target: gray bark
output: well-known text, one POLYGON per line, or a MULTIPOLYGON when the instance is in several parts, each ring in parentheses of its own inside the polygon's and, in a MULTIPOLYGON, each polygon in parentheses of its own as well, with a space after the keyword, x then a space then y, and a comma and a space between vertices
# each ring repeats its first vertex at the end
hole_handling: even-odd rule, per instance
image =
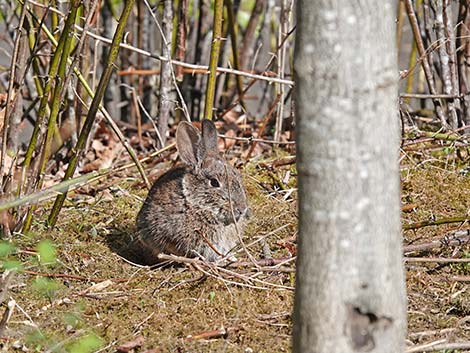
MULTIPOLYGON (((159 146, 160 148, 164 147, 168 127, 168 123, 173 105, 170 95, 172 87, 171 64, 166 61, 162 61, 161 65, 159 106, 158 129, 162 140, 163 146, 159 146)), ((163 3, 162 31, 165 38, 162 38, 162 56, 166 58, 171 58, 171 45, 173 22, 172 24, 173 14, 173 2, 169 0, 165 0, 163 3)))
POLYGON ((346 0, 328 1, 298 0, 297 5, 297 31, 294 68, 295 72, 299 186, 299 240, 294 315, 293 352, 403 352, 406 327, 406 301, 400 228, 398 154, 399 140, 399 126, 397 112, 397 83, 398 75, 395 42, 395 1, 350 1, 346 0))

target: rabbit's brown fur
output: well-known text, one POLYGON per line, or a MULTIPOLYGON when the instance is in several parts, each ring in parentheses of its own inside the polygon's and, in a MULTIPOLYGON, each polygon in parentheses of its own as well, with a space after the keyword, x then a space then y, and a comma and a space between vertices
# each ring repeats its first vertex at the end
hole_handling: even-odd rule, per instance
POLYGON ((220 156, 217 147, 217 135, 214 123, 205 119, 202 124, 202 136, 196 128, 185 122, 180 123, 177 130, 177 147, 182 163, 161 176, 152 187, 137 217, 138 239, 142 246, 146 263, 157 263, 159 253, 170 253, 189 257, 200 256, 212 262, 225 255, 238 244, 237 228, 234 222, 236 218, 239 232, 243 229, 244 223, 248 216, 249 210, 240 174, 220 156))

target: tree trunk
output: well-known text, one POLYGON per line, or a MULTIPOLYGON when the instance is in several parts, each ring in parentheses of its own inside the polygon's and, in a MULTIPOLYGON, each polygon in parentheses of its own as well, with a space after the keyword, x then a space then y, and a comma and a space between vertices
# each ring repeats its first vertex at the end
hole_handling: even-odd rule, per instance
MULTIPOLYGON (((173 105, 170 96, 172 85, 171 64, 167 61, 161 61, 160 85, 158 127, 162 146, 157 146, 162 149, 165 145, 170 115, 173 105)), ((171 46, 173 22, 172 23, 173 15, 173 1, 165 0, 163 3, 163 8, 162 29, 164 38, 162 38, 162 56, 171 60, 171 46)))
POLYGON ((293 346, 295 352, 403 352, 406 327, 406 303, 400 227, 398 151, 399 143, 399 125, 397 111, 397 81, 398 77, 394 25, 396 1, 298 0, 297 5, 297 25, 295 57, 296 102, 299 186, 299 242, 294 317, 293 346))

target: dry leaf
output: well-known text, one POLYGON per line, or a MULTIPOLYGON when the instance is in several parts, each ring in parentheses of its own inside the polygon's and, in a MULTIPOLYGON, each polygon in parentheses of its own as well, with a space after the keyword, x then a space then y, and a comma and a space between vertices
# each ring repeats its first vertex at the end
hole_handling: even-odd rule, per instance
POLYGON ((86 156, 89 162, 84 165, 81 171, 85 173, 92 171, 111 167, 116 158, 119 156, 123 149, 121 142, 120 142, 103 122, 101 122, 94 136, 91 147, 86 156))
POLYGON ((117 347, 117 352, 122 353, 127 353, 134 349, 134 348, 142 346, 142 345, 145 341, 145 339, 142 335, 138 336, 133 340, 127 342, 117 347))
POLYGON ((113 284, 115 283, 111 280, 105 280, 105 281, 97 283, 89 287, 84 291, 87 293, 96 293, 101 291, 113 284))
MULTIPOLYGON (((233 148, 232 147, 235 145, 236 141, 235 139, 229 138, 227 139, 219 139, 218 145, 219 149, 220 150, 233 148)), ((234 130, 232 129, 229 130, 225 132, 225 136, 230 137, 236 137, 236 134, 234 130)))

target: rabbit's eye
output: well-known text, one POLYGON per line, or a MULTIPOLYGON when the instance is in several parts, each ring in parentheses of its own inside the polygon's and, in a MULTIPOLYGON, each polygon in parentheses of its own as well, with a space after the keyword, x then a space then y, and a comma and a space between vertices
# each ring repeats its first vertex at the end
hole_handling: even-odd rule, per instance
POLYGON ((215 178, 211 178, 210 181, 210 185, 213 187, 220 187, 220 185, 219 181, 215 178))

